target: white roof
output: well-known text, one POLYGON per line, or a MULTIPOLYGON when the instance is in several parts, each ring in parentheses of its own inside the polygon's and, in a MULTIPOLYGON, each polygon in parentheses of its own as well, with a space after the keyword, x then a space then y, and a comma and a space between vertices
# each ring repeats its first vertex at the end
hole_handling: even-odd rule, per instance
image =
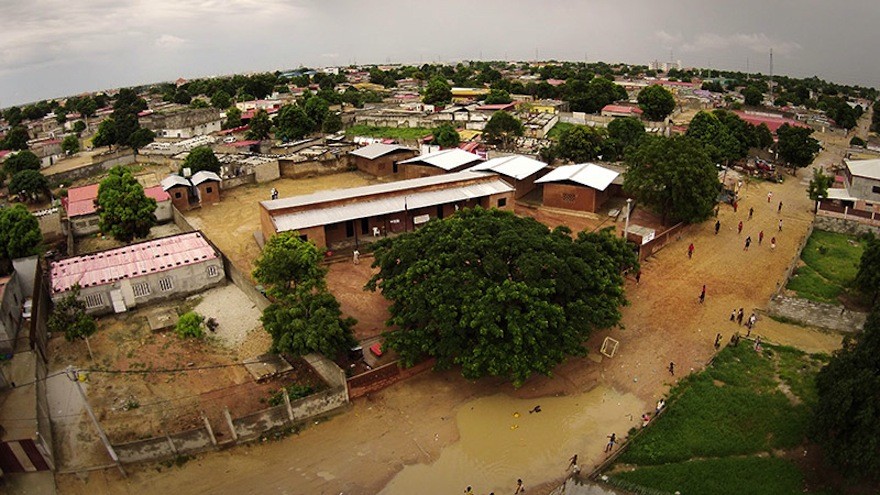
POLYGON ((846 164, 849 169, 851 174, 861 177, 872 178, 870 179, 880 180, 880 159, 872 159, 868 160, 846 160, 846 164))
POLYGON ((489 171, 513 178, 517 180, 522 180, 538 172, 548 166, 545 163, 522 155, 514 155, 495 158, 479 164, 467 170, 470 171, 489 171))
POLYGON ((569 165, 558 167, 543 177, 535 181, 535 183, 543 183, 569 181, 584 185, 598 190, 603 191, 618 177, 619 173, 592 163, 569 165))
POLYGON ((423 155, 400 162, 401 164, 422 163, 440 168, 447 171, 469 164, 482 159, 480 156, 463 150, 458 148, 452 148, 423 155))
POLYGON ((206 181, 211 180, 219 182, 221 181, 220 177, 215 173, 210 171, 202 170, 197 172, 191 177, 191 181, 194 186, 196 186, 206 181))
POLYGON ((352 151, 349 154, 372 160, 390 153, 398 151, 415 151, 410 148, 404 146, 393 144, 374 143, 352 151))
POLYGON ((414 209, 468 200, 506 192, 513 192, 513 188, 501 179, 494 180, 445 189, 408 194, 403 192, 396 196, 317 209, 278 215, 273 218, 278 232, 291 231, 311 227, 400 212, 409 209, 414 209))
POLYGON ((161 182, 162 189, 167 192, 170 188, 180 185, 188 187, 191 185, 188 179, 178 175, 170 175, 165 177, 161 182))
POLYGON ((827 191, 827 199, 841 200, 852 201, 857 201, 858 199, 853 197, 849 194, 848 190, 843 188, 829 188, 827 191))

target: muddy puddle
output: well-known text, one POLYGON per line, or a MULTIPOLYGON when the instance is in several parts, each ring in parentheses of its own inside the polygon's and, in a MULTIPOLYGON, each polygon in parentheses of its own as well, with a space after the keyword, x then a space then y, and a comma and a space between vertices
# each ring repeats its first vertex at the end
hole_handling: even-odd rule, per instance
POLYGON ((462 406, 457 412, 456 420, 460 435, 459 441, 443 450, 433 463, 406 466, 380 493, 384 495, 462 493, 469 484, 476 493, 506 493, 514 491, 517 479, 523 479, 525 486, 564 477, 569 458, 577 452, 583 470, 588 469, 603 456, 602 450, 611 431, 622 437, 636 424, 646 405, 632 394, 623 394, 602 385, 581 395, 522 400, 501 394, 478 399, 462 406))

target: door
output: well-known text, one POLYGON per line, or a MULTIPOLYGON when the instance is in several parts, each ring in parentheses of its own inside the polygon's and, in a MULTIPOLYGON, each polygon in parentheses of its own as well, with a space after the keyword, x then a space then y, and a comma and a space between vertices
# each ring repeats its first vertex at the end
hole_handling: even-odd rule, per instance
POLYGON ((115 313, 121 313, 127 311, 127 308, 125 304, 121 290, 115 289, 110 292, 111 301, 115 313))
POLYGON ((360 220, 361 226, 361 234, 364 235, 368 235, 370 231, 369 220, 368 218, 364 218, 360 220))
POLYGON ((350 221, 346 221, 345 225, 346 233, 346 237, 349 238, 354 236, 354 221, 352 220, 348 220, 350 221))

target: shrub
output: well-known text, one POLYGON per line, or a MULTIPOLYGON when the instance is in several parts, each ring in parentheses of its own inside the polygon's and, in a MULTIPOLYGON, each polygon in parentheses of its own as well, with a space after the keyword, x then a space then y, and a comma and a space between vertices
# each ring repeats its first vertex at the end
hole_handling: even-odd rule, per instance
MULTIPOLYGON (((308 385, 293 384, 286 387, 290 401, 308 396, 314 392, 314 388, 308 385)), ((283 394, 283 388, 271 394, 268 400, 269 405, 274 407, 284 403, 283 394)))
POLYGON ((180 317, 175 328, 175 333, 181 338, 202 338, 204 335, 204 331, 202 327, 205 317, 193 311, 189 311, 180 317))

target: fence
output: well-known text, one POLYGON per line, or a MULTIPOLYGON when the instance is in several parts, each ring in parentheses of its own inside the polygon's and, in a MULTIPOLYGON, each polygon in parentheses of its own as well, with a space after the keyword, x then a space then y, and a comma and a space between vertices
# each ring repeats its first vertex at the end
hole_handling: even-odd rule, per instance
POLYGON ((672 236, 677 234, 684 229, 685 223, 680 223, 658 235, 654 239, 643 244, 639 248, 639 262, 642 262, 650 256, 659 251, 668 244, 672 240, 672 236))
POLYGON ((393 362, 374 369, 365 373, 348 378, 347 382, 349 391, 349 398, 354 399, 385 388, 399 381, 410 377, 420 373, 434 366, 436 360, 432 358, 408 368, 402 368, 398 361, 393 362))

